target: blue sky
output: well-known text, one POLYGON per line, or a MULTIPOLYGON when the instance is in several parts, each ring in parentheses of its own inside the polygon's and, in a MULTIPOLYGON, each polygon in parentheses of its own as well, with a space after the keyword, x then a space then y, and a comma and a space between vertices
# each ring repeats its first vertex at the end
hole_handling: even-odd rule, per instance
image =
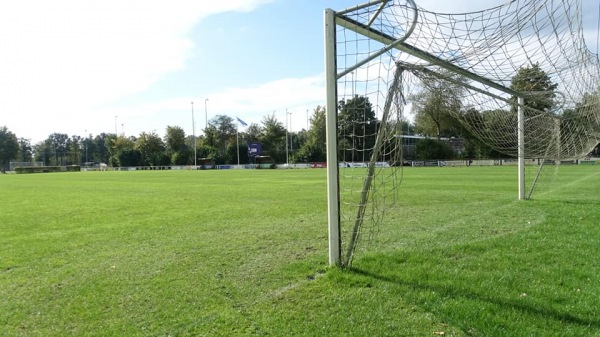
MULTIPOLYGON (((236 116, 249 123, 260 123, 264 116, 273 114, 285 124, 287 110, 291 112, 290 127, 294 132, 306 127, 307 112, 324 103, 323 54, 323 9, 328 8, 339 10, 367 1, 354 0, 174 0, 169 2, 154 0, 110 0, 94 1, 66 0, 7 0, 0 3, 0 39, 3 45, 0 55, 0 126, 6 126, 19 137, 30 139, 35 144, 54 132, 81 135, 116 131, 129 135, 155 131, 163 137, 166 126, 181 126, 188 134, 192 133, 192 100, 197 134, 202 134, 207 114, 209 120, 217 114, 236 116)), ((477 1, 465 0, 444 1, 434 0, 416 0, 421 7, 444 12, 462 12, 482 9, 504 3, 500 0, 477 1)), ((588 22, 584 22, 591 32, 596 33, 598 2, 584 0, 588 22)), ((595 51, 596 36, 587 43, 595 51)))

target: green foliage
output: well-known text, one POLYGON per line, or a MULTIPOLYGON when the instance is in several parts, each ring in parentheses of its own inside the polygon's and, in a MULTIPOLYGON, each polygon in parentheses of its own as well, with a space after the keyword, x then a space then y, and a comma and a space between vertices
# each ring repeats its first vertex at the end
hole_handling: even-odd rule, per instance
POLYGON ((274 112, 273 114, 264 117, 262 121, 263 126, 262 131, 259 137, 259 142, 262 143, 263 149, 275 162, 286 163, 286 130, 284 124, 276 119, 274 112))
POLYGON ((469 138, 464 140, 464 151, 461 156, 462 158, 469 159, 495 159, 506 158, 507 156, 495 150, 491 147, 480 140, 476 138, 469 138))
POLYGON ((584 134, 597 134, 600 129, 600 120, 597 116, 598 112, 600 109, 600 88, 599 88, 592 92, 585 93, 581 101, 577 103, 574 109, 567 109, 562 112, 560 129, 562 134, 572 138, 572 135, 584 134))
POLYGON ((345 161, 364 161, 369 159, 376 140, 376 132, 379 122, 376 117, 372 105, 367 97, 358 95, 347 100, 343 100, 339 102, 338 127, 339 133, 338 137, 339 149, 344 150, 339 159, 345 161))
POLYGON ((194 152, 188 148, 184 149, 186 150, 181 150, 173 153, 171 154, 170 163, 174 165, 188 165, 192 163, 193 163, 193 158, 194 152))
POLYGON ((70 165, 68 166, 37 166, 19 167, 15 168, 15 172, 18 174, 45 173, 60 172, 80 172, 81 170, 79 165, 70 165))
POLYGON ((140 166, 142 162, 142 155, 140 151, 132 148, 127 148, 118 152, 116 156, 117 161, 118 165, 113 165, 116 166, 125 167, 140 166))
MULTIPOLYGON (((419 92, 410 96, 409 99, 413 105, 412 111, 415 115, 416 132, 419 134, 435 136, 439 139, 442 137, 456 137, 461 135, 462 127, 456 117, 460 114, 462 108, 462 104, 460 100, 461 94, 464 89, 450 82, 433 77, 423 79, 423 89, 419 92)), ((444 72, 447 76, 455 79, 459 81, 465 80, 448 72, 444 72)))
POLYGON ((22 138, 19 138, 18 141, 19 146, 18 153, 16 160, 16 161, 25 162, 29 162, 33 161, 33 149, 31 145, 30 140, 22 138))
POLYGON ((165 165, 166 160, 163 158, 166 156, 165 151, 165 146, 161 138, 154 132, 150 133, 142 132, 139 136, 135 142, 134 146, 134 150, 140 151, 141 159, 138 165, 147 166, 152 166, 165 165))
MULTIPOLYGON (((134 150, 134 142, 132 139, 121 136, 111 135, 105 139, 106 145, 109 150, 110 157, 109 161, 112 166, 126 166, 121 161, 123 158, 123 153, 127 152, 128 154, 134 150)), ((131 158, 131 155, 125 155, 126 158, 131 158)), ((131 163, 132 162, 126 159, 127 163, 131 163)))
POLYGON ((19 151, 19 144, 16 135, 8 130, 6 126, 0 128, 0 169, 7 169, 9 163, 12 159, 16 159, 19 151))
MULTIPOLYGON (((193 158, 194 146, 192 143, 192 149, 190 149, 186 143, 186 136, 184 131, 181 127, 175 126, 169 126, 166 128, 165 143, 167 153, 170 157, 169 164, 178 165, 185 165, 193 163, 193 158)), ((195 140, 193 138, 192 142, 195 140)))
POLYGON ((217 165, 228 163, 233 163, 234 158, 231 154, 230 148, 235 147, 236 141, 236 127, 233 118, 225 115, 218 115, 211 119, 208 126, 205 130, 205 134, 206 136, 203 142, 203 152, 207 154, 202 157, 214 159, 217 165))
POLYGON ((301 146, 297 151, 293 153, 291 161, 294 162, 326 162, 326 112, 324 107, 318 106, 314 110, 310 120, 311 126, 307 135, 307 139, 303 142, 301 146))
MULTIPOLYGON (((515 76, 512 77, 510 89, 523 93, 525 95, 524 102, 525 106, 540 111, 551 111, 555 105, 556 90, 559 84, 554 83, 546 72, 540 67, 539 62, 528 66, 521 67, 515 76)), ((512 97, 513 103, 512 111, 517 111, 516 103, 518 98, 512 97)), ((526 108, 525 112, 526 116, 538 114, 538 112, 530 111, 526 108)))
POLYGON ((91 161, 98 163, 108 163, 110 156, 110 150, 109 152, 110 147, 106 145, 108 140, 112 137, 110 134, 102 133, 94 137, 93 141, 90 142, 90 148, 87 149, 90 154, 91 161))
POLYGON ((456 156, 452 147, 448 142, 432 139, 420 139, 416 144, 416 158, 419 160, 442 159, 452 159, 456 156))

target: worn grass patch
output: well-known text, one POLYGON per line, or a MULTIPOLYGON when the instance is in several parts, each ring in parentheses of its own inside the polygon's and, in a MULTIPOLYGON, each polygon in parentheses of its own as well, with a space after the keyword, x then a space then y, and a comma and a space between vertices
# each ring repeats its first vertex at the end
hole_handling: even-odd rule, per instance
POLYGON ((356 257, 353 270, 328 269, 325 170, 84 172, 78 173, 0 176, 0 333, 9 336, 159 336, 236 335, 313 336, 318 335, 375 336, 531 336, 600 335, 598 247, 600 243, 599 172, 598 167, 564 167, 556 185, 528 202, 516 202, 515 168, 405 168, 399 208, 387 215, 388 221, 356 257))

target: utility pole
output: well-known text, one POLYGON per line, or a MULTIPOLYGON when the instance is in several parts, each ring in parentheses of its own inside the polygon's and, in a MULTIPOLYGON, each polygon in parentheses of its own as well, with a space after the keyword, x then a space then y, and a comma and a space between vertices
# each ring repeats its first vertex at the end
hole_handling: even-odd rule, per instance
POLYGON ((197 149, 195 131, 195 125, 194 114, 193 101, 191 102, 192 116, 192 120, 193 134, 194 152, 194 169, 197 169, 197 149))
POLYGON ((286 167, 289 166, 289 157, 288 134, 288 110, 286 107, 286 145, 285 143, 286 151, 286 167))
POLYGON ((206 135, 206 131, 208 126, 207 111, 207 105, 208 99, 209 98, 205 99, 205 131, 204 131, 206 135))

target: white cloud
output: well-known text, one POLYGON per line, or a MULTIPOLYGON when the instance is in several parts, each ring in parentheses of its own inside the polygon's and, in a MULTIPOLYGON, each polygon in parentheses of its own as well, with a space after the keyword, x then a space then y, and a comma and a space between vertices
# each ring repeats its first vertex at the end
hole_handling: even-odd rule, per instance
POLYGON ((87 113, 112 101, 144 90, 167 74, 182 69, 195 43, 188 36, 194 25, 207 16, 228 11, 249 11, 270 0, 191 1, 119 0, 85 1, 67 0, 45 1, 10 0, 0 3, 0 39, 2 46, 0 57, 0 125, 6 125, 19 136, 37 139, 48 135, 35 133, 35 128, 47 131, 83 134, 66 125, 73 123, 82 129, 95 117, 87 113))

